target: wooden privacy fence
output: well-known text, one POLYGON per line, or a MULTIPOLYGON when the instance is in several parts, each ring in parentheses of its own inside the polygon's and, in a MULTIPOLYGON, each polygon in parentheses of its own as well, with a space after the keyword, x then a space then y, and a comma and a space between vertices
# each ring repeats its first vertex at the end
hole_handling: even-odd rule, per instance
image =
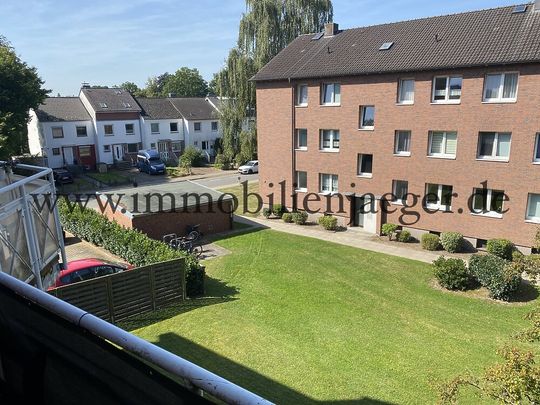
POLYGON ((115 323, 126 319, 134 315, 150 312, 162 307, 185 300, 185 259, 177 259, 171 261, 159 263, 65 286, 50 291, 51 294, 63 300, 111 323, 115 323))

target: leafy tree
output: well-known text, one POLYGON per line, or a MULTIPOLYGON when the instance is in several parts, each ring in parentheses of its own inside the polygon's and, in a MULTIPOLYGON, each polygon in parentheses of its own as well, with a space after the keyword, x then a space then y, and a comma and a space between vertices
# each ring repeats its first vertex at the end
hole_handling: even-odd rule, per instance
POLYGON ((223 131, 223 156, 230 162, 252 159, 256 144, 256 129, 250 129, 251 136, 242 135, 247 118, 255 117, 255 86, 249 79, 287 45, 298 36, 302 34, 322 31, 325 23, 332 20, 333 8, 331 0, 246 0, 246 13, 241 17, 237 47, 230 51, 225 67, 221 70, 212 82, 212 87, 217 89, 220 96, 225 97, 222 103, 221 127, 223 131))
POLYGON ((118 87, 127 91, 133 95, 136 96, 143 96, 144 94, 144 90, 140 89, 134 82, 132 82, 127 81, 118 86, 118 87))
POLYGON ((173 74, 169 76, 165 82, 162 92, 163 97, 173 93, 176 97, 205 97, 208 93, 208 86, 206 82, 202 77, 197 69, 191 69, 187 67, 182 67, 173 74))
POLYGON ((163 90, 166 83, 171 75, 167 72, 157 76, 151 77, 147 80, 145 89, 144 89, 146 97, 161 97, 165 95, 163 90))
POLYGON ((39 76, 35 67, 30 67, 17 56, 13 48, 4 37, 0 37, 0 160, 6 159, 13 155, 22 153, 26 148, 26 126, 29 119, 29 109, 38 107, 50 91, 42 88, 43 82, 39 76))

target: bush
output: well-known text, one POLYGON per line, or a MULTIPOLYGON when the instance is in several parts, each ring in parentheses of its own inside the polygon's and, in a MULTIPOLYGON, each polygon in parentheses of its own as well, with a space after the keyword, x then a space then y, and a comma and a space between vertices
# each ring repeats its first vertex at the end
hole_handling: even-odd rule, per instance
POLYGON ((512 261, 518 261, 523 259, 524 258, 524 254, 518 250, 517 249, 512 252, 512 261))
POLYGON ((512 260, 512 253, 514 249, 514 245, 511 241, 504 239, 492 239, 487 242, 487 252, 500 258, 507 260, 512 260))
POLYGON ((139 267, 180 258, 186 258, 186 293, 190 296, 202 295, 204 291, 204 269, 195 257, 184 252, 171 249, 168 245, 150 238, 141 232, 134 229, 128 229, 123 227, 116 222, 109 221, 106 217, 91 209, 82 209, 78 207, 69 207, 65 201, 59 200, 58 207, 62 225, 65 229, 80 238, 101 247, 122 258, 134 266, 139 267))
POLYGON ((293 222, 298 225, 305 225, 307 221, 308 217, 308 215, 306 212, 302 211, 298 212, 294 212, 292 215, 293 222))
POLYGON ((272 210, 269 208, 264 208, 262 211, 263 216, 268 219, 272 214, 272 210))
POLYGON ((281 218, 282 216, 285 212, 285 208, 280 204, 275 204, 274 206, 273 204, 272 211, 273 215, 277 217, 277 218, 281 218))
POLYGON ((463 235, 457 232, 445 232, 441 234, 440 243, 445 250, 450 253, 455 253, 460 251, 463 245, 464 240, 463 235))
POLYGON ((421 240, 421 245, 423 249, 431 251, 435 251, 439 249, 440 244, 440 240, 438 236, 434 234, 428 234, 430 233, 422 235, 421 240))
POLYGON ((321 217, 320 217, 318 221, 319 224, 326 230, 334 231, 337 227, 337 218, 331 215, 325 215, 321 217))
POLYGON ((452 258, 446 259, 444 257, 440 257, 433 262, 435 276, 440 285, 445 288, 451 290, 466 290, 470 285, 471 281, 471 277, 465 262, 461 259, 452 258))
POLYGON ((388 239, 391 240, 396 231, 398 227, 396 224, 387 223, 382 225, 381 233, 384 235, 388 236, 388 239))
POLYGON ((282 216, 282 220, 286 223, 292 223, 293 221, 293 214, 291 213, 283 213, 282 216))
POLYGON ((521 272, 520 267, 494 255, 472 255, 469 265, 470 272, 480 283, 480 284, 488 289, 491 297, 495 299, 508 301, 514 293, 518 289, 521 282, 521 272))
POLYGON ((184 151, 180 158, 180 167, 196 167, 203 166, 206 161, 201 151, 192 146, 188 146, 184 151))
POLYGON ((231 165, 227 158, 222 154, 218 154, 215 159, 214 166, 216 168, 220 170, 227 170, 231 169, 231 165))
POLYGON ((406 230, 402 230, 399 234, 398 239, 399 242, 405 243, 409 242, 411 238, 411 234, 410 232, 406 230))

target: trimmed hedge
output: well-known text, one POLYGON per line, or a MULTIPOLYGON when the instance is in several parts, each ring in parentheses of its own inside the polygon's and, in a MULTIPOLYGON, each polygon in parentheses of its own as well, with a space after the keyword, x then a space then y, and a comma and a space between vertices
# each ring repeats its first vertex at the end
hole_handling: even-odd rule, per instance
POLYGON ((391 240, 393 236, 396 232, 398 227, 396 224, 388 223, 386 223, 382 225, 381 230, 382 235, 388 236, 388 239, 391 240))
POLYGON ((337 218, 331 215, 325 215, 321 217, 320 217, 318 221, 319 224, 326 230, 334 231, 337 227, 337 218))
POLYGON ((463 245, 464 239, 462 234, 457 232, 442 232, 440 239, 440 243, 445 250, 450 253, 455 253, 460 251, 463 245))
POLYGON ((398 239, 398 241, 404 243, 408 243, 411 239, 411 234, 410 232, 406 230, 402 230, 399 234, 398 239))
POLYGON ((273 215, 277 217, 277 218, 281 218, 284 213, 286 212, 285 207, 284 207, 280 204, 275 204, 274 206, 273 204, 272 211, 273 215))
POLYGON ((308 215, 307 213, 303 211, 298 211, 300 212, 294 212, 292 215, 292 219, 295 224, 300 225, 305 225, 307 221, 308 217, 308 215))
POLYGON ((268 219, 272 214, 272 210, 269 208, 264 208, 262 211, 263 216, 268 219))
POLYGON ((441 256, 433 262, 434 270, 434 274, 441 286, 450 290, 459 290, 464 291, 471 285, 471 276, 468 270, 465 262, 461 259, 451 258, 447 259, 441 256))
POLYGON ((512 263, 494 255, 473 255, 469 263, 469 269, 472 275, 479 281, 481 285, 487 288, 492 298, 507 301, 509 300, 519 287, 521 282, 521 271, 520 266, 511 265, 512 263))
POLYGON ((139 267, 180 258, 186 258, 186 295, 191 296, 196 296, 204 294, 204 283, 205 271, 196 258, 184 252, 172 249, 164 243, 150 238, 141 232, 133 229, 124 228, 116 222, 109 221, 106 217, 91 209, 82 209, 78 206, 70 208, 65 201, 59 200, 58 207, 62 225, 66 230, 80 238, 101 247, 122 258, 134 266, 139 267))
POLYGON ((428 234, 430 233, 426 234, 423 234, 421 238, 421 245, 423 249, 431 251, 435 251, 439 249, 440 244, 440 240, 438 236, 434 234, 428 234))
POLYGON ((500 258, 507 260, 512 260, 512 254, 514 250, 514 244, 510 240, 504 239, 492 239, 487 242, 487 252, 500 258))
POLYGON ((291 213, 286 213, 282 214, 282 220, 286 223, 292 223, 293 221, 293 214, 291 213))

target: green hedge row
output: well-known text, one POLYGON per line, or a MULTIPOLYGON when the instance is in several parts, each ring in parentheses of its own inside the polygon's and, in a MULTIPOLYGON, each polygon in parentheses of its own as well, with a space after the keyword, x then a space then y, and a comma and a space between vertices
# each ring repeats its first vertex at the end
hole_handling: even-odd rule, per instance
POLYGON ((118 223, 110 221, 105 217, 92 209, 82 209, 78 207, 69 207, 65 201, 59 201, 58 205, 61 222, 65 230, 82 239, 101 247, 122 258, 134 266, 139 267, 180 258, 186 258, 186 295, 191 296, 196 296, 204 294, 204 281, 205 271, 196 258, 184 252, 174 250, 162 242, 150 238, 138 230, 123 228, 118 223))

